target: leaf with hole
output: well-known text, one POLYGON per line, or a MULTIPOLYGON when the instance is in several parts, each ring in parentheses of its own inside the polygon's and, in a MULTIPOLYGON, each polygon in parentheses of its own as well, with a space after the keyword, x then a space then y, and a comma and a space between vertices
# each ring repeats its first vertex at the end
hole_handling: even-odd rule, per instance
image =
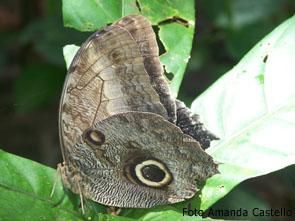
MULTIPOLYGON (((165 51, 160 57, 167 73, 173 73, 173 78, 170 85, 173 95, 177 95, 185 70, 188 61, 190 57, 195 24, 194 5, 194 1, 190 0, 183 2, 176 0, 169 1, 163 0, 155 1, 139 0, 137 1, 133 0, 123 1, 113 0, 105 1, 83 0, 63 0, 63 18, 65 26, 77 29, 81 31, 94 31, 118 20, 119 18, 129 14, 141 14, 149 18, 154 26, 159 27, 159 40, 163 43, 165 51)), ((65 47, 64 52, 65 60, 70 61, 69 57, 74 57, 74 51, 71 51, 70 47, 65 47)))

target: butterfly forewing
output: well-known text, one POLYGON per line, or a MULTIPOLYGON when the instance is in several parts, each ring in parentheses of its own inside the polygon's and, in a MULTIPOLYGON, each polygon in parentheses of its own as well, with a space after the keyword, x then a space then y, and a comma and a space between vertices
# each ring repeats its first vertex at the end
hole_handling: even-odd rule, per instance
POLYGON ((69 69, 66 80, 60 106, 60 135, 64 148, 71 148, 76 142, 78 137, 82 134, 84 130, 90 127, 95 123, 117 113, 129 111, 140 111, 153 112, 165 117, 167 112, 160 101, 159 96, 151 85, 149 77, 144 67, 143 59, 139 50, 138 45, 128 30, 117 25, 113 25, 98 31, 91 36, 81 47, 77 53, 69 69))

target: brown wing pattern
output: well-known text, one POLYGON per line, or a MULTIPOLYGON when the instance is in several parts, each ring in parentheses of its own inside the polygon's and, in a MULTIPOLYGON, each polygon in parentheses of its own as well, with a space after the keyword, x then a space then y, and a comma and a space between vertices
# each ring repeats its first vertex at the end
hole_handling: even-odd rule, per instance
POLYGON ((150 207, 163 204, 179 202, 192 197, 196 193, 195 180, 203 181, 218 172, 217 167, 212 158, 202 150, 198 142, 182 132, 190 133, 190 128, 194 129, 198 122, 191 120, 190 112, 170 95, 169 87, 164 77, 158 54, 157 42, 150 22, 142 16, 132 15, 123 18, 112 25, 99 30, 89 37, 79 50, 74 58, 68 71, 60 104, 59 121, 61 146, 65 163, 60 166, 64 186, 85 197, 106 205, 121 207, 150 207))
POLYGON ((180 127, 180 128, 184 133, 189 135, 196 139, 201 144, 203 149, 209 148, 211 140, 216 140, 217 137, 207 130, 196 116, 191 114, 189 109, 181 102, 172 97, 168 84, 163 74, 163 68, 161 64, 158 56, 159 52, 155 35, 150 22, 147 18, 137 15, 130 15, 123 18, 117 22, 115 24, 120 26, 128 30, 137 43, 141 54, 143 58, 145 68, 150 77, 150 81, 153 87, 160 96, 160 100, 163 105, 167 111, 168 120, 173 123, 180 127))
POLYGON ((166 109, 168 114, 168 120, 173 123, 177 122, 176 121, 176 109, 175 98, 172 97, 169 87, 168 83, 165 78, 163 74, 164 71, 159 59, 159 51, 157 43, 155 34, 152 28, 151 23, 148 19, 142 16, 136 15, 130 15, 121 19, 114 24, 120 26, 128 30, 137 43, 141 54, 142 55, 145 68, 150 77, 150 81, 153 87, 160 96, 160 100, 166 109))
POLYGON ((138 45, 128 30, 117 25, 112 25, 94 33, 81 47, 73 60, 67 75, 64 88, 63 94, 61 99, 59 120, 62 148, 70 148, 76 143, 77 139, 83 132, 87 128, 91 127, 94 123, 102 120, 114 114, 130 111, 134 111, 153 112, 167 118, 167 112, 161 103, 159 96, 151 85, 149 76, 145 70, 144 61, 138 45))

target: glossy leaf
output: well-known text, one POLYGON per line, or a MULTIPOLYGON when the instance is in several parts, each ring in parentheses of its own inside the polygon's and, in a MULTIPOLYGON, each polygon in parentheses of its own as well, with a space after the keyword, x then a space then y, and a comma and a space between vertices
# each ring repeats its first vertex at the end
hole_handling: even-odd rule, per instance
POLYGON ((74 218, 77 220, 83 220, 79 212, 74 210, 75 206, 71 199, 65 195, 61 184, 56 174, 56 170, 47 167, 34 162, 5 152, 0 150, 0 165, 1 169, 0 184, 0 202, 1 206, 0 211, 0 217, 4 220, 73 220, 74 218), (58 181, 52 197, 50 196, 55 180, 58 181))
POLYGON ((208 151, 219 164, 220 174, 213 177, 208 180, 203 190, 200 202, 194 201, 195 205, 200 203, 201 208, 205 209, 222 197, 243 180, 271 172, 295 163, 295 143, 293 139, 295 128, 295 91, 294 87, 295 77, 294 73, 295 29, 295 17, 291 17, 260 42, 230 71, 214 84, 203 94, 193 102, 192 109, 199 114, 207 127, 220 137, 219 141, 208 151))
POLYGON ((84 0, 63 0, 62 3, 63 18, 64 24, 67 27, 75 28, 81 31, 93 31, 100 27, 101 27, 118 19, 122 16, 122 2, 115 0, 104 1, 84 0))

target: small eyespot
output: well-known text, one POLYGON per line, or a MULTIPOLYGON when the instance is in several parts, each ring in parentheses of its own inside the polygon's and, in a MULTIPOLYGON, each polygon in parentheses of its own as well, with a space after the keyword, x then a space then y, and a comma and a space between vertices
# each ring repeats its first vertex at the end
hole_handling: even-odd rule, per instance
POLYGON ((147 159, 145 160, 137 161, 137 163, 127 168, 131 171, 127 172, 127 177, 132 180, 131 181, 151 187, 156 188, 162 188, 170 184, 173 178, 171 173, 164 163, 156 159, 147 159))
POLYGON ((105 142, 105 138, 104 134, 100 131, 94 129, 88 128, 90 129, 85 130, 82 137, 83 137, 83 139, 88 145, 93 146, 99 146, 103 144, 105 142))

